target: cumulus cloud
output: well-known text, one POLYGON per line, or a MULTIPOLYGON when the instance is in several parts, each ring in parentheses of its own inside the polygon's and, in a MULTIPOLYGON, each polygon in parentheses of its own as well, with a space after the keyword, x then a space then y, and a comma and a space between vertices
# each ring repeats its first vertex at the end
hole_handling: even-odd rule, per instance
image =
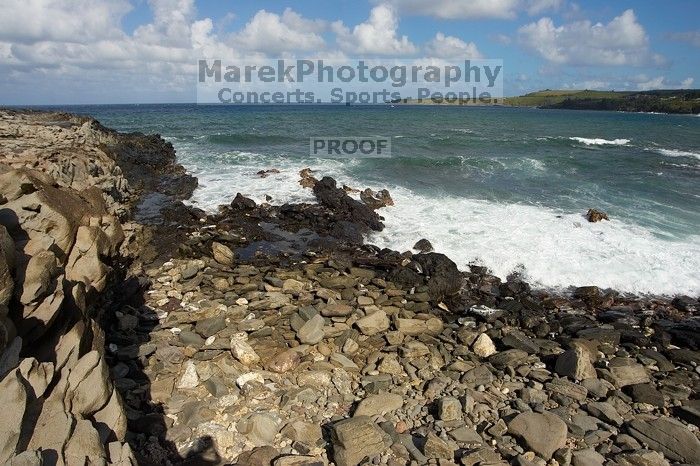
POLYGON ((133 8, 127 0, 3 0, 0 18, 0 40, 17 43, 33 43, 39 41, 63 41, 87 43, 97 40, 118 38, 124 35, 119 26, 120 19, 133 8))
POLYGON ((633 10, 629 9, 606 24, 594 23, 587 20, 556 26, 551 18, 545 17, 519 28, 518 37, 521 44, 550 62, 558 64, 585 65, 629 65, 636 66, 648 64, 661 64, 664 58, 650 51, 648 37, 642 25, 638 22, 633 10))
POLYGON ((408 55, 416 53, 418 49, 405 35, 399 37, 397 33, 398 27, 398 17, 395 10, 388 5, 384 4, 372 8, 368 20, 357 25, 351 30, 340 21, 334 22, 332 28, 336 35, 337 44, 343 51, 353 54, 400 55, 408 55))
POLYGON ((670 89, 686 89, 691 88, 694 81, 694 78, 689 77, 681 81, 676 81, 670 80, 665 76, 661 76, 650 78, 643 74, 634 77, 630 79, 631 83, 630 87, 639 90, 670 89))
POLYGON ((425 45, 425 50, 429 57, 444 58, 483 58, 474 42, 466 42, 454 36, 447 36, 439 31, 434 38, 425 45))
POLYGON ((306 19, 288 7, 281 15, 262 10, 258 11, 242 30, 234 35, 233 43, 242 49, 272 54, 297 50, 301 51, 318 50, 325 48, 325 42, 319 33, 326 29, 327 25, 324 21, 306 19))
POLYGON ((421 0, 391 0, 391 3, 402 13, 411 15, 430 16, 442 19, 466 19, 489 18, 497 18, 510 19, 515 17, 517 8, 520 4, 520 0, 433 0, 429 1, 421 0))
MULTIPOLYGON (((556 10, 563 4, 563 0, 429 0, 388 0, 401 14, 424 16, 429 16, 441 19, 482 19, 486 18, 505 19, 514 19, 520 11, 525 11, 531 15, 541 14, 546 11, 556 10)), ((387 0, 375 0, 375 2, 382 2, 387 0)))
POLYGON ((196 9, 193 0, 149 0, 149 4, 153 13, 153 22, 149 24, 138 27, 134 33, 134 38, 139 42, 143 44, 179 47, 189 47, 190 29, 196 15, 196 9))

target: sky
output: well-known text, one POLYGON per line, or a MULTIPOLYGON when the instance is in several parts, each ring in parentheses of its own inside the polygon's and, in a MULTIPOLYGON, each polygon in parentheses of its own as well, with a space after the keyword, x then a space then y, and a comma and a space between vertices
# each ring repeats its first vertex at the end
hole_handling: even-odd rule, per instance
POLYGON ((196 102, 197 60, 204 58, 241 59, 245 57, 335 57, 408 58, 435 57, 448 59, 483 58, 503 60, 504 94, 515 95, 542 89, 600 89, 633 90, 700 87, 700 1, 696 0, 580 0, 281 0, 0 0, 0 105, 21 105, 196 102))

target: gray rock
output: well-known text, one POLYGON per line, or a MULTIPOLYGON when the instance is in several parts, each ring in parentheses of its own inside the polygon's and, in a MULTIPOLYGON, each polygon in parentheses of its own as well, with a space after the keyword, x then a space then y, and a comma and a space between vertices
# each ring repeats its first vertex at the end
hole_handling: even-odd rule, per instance
POLYGON ((461 402, 457 398, 451 397, 444 397, 438 401, 438 415, 441 420, 446 421, 454 421, 462 419, 463 415, 463 411, 461 402))
POLYGON ((457 442, 466 444, 470 445, 474 445, 483 444, 484 442, 483 438, 472 428, 463 426, 448 432, 448 435, 452 438, 457 442))
POLYGON ((572 466, 603 466, 605 459, 602 455, 597 452, 592 448, 582 450, 574 451, 572 455, 572 466))
POLYGON ((609 382, 605 380, 601 379, 586 379, 581 382, 582 386, 586 388, 588 392, 589 396, 600 398, 605 398, 611 390, 614 390, 614 386, 609 382))
POLYGON ((379 393, 381 394, 371 395, 360 401, 356 410, 353 416, 369 416, 382 415, 397 410, 403 406, 403 397, 400 395, 392 393, 379 393))
POLYGON ((197 347, 198 348, 204 345, 205 340, 201 336, 196 333, 189 331, 182 331, 178 337, 179 339, 184 345, 189 346, 197 347))
POLYGON ((572 399, 581 402, 585 400, 587 396, 587 389, 583 386, 569 381, 565 379, 555 379, 545 385, 546 389, 550 391, 572 399))
POLYGON ((334 304, 329 304, 321 310, 321 315, 328 317, 344 317, 348 316, 353 313, 353 308, 347 304, 337 303, 332 303, 334 304))
POLYGON ((389 329, 390 323, 385 311, 381 310, 378 310, 358 320, 355 324, 364 335, 371 336, 389 329))
POLYGON ((608 403, 604 402, 591 402, 586 405, 586 409, 590 414, 607 423, 620 426, 624 423, 624 420, 614 407, 608 403))
POLYGON ((232 250, 227 246, 223 244, 216 242, 212 242, 212 249, 213 257, 217 263, 227 266, 233 266, 235 256, 232 250))
POLYGON ((274 443, 275 437, 279 431, 280 425, 277 419, 271 415, 266 413, 253 413, 247 418, 239 422, 237 427, 239 432, 245 435, 251 443, 257 446, 269 445, 274 443))
POLYGON ((684 463, 695 463, 700 457, 700 440, 692 433, 680 422, 672 418, 662 417, 649 421, 645 421, 637 419, 631 421, 627 426, 629 433, 635 438, 652 449, 658 451, 663 452, 666 457, 674 461, 684 463))
POLYGON ((566 351, 559 356, 556 361, 555 370, 560 376, 567 376, 579 381, 597 377, 595 369, 589 357, 588 352, 579 346, 575 347, 577 348, 566 351))
POLYGON ((508 425, 508 431, 515 436, 521 439, 527 447, 545 459, 550 459, 555 451, 563 447, 566 443, 568 429, 563 420, 554 414, 545 411, 542 413, 534 413, 534 412, 518 414, 508 425))
POLYGON ((319 343, 324 338, 324 333, 323 329, 325 325, 325 320, 321 315, 317 314, 302 325, 299 329, 296 334, 300 342, 304 344, 311 344, 311 345, 319 343))
POLYGON ((629 387, 630 389, 630 393, 634 401, 638 403, 644 403, 663 408, 664 406, 664 398, 662 393, 658 391, 653 384, 636 384, 629 387))
POLYGON ((200 269, 199 264, 195 261, 190 261, 185 266, 181 273, 183 279, 187 280, 197 275, 200 269))
POLYGON ((429 432, 425 439, 425 443, 423 447, 423 453, 428 458, 442 459, 450 461, 454 461, 454 449, 445 441, 440 438, 432 432, 429 432))
POLYGON ((390 440, 388 435, 368 418, 360 416, 337 422, 332 426, 331 435, 331 440, 333 445, 334 457, 334 461, 337 466, 353 466, 357 465, 365 458, 371 458, 378 455, 383 452, 388 448, 390 440))
POLYGON ((539 352, 539 346, 530 338, 521 331, 516 329, 510 329, 507 334, 503 336, 501 340, 502 344, 509 348, 518 349, 525 351, 530 354, 535 354, 539 352))
POLYGON ((627 453, 619 455, 614 459, 619 466, 669 466, 669 462, 665 459, 661 453, 654 451, 644 450, 640 450, 633 453, 627 453))
POLYGON ((207 338, 216 334, 226 327, 225 315, 221 315, 212 317, 203 319, 198 321, 195 327, 195 331, 199 334, 204 338, 207 338))
POLYGON ((626 386, 644 383, 648 383, 650 381, 649 376, 644 366, 629 358, 623 358, 617 357, 610 360, 609 370, 612 378, 611 382, 621 388, 626 386))
POLYGON ((494 367, 500 368, 509 367, 516 367, 524 363, 528 356, 527 352, 517 349, 510 349, 493 355, 488 359, 494 367))
POLYGON ((260 446, 262 447, 257 447, 249 451, 244 452, 239 455, 237 459, 236 464, 240 466, 270 466, 275 458, 279 456, 279 451, 271 446, 260 446))

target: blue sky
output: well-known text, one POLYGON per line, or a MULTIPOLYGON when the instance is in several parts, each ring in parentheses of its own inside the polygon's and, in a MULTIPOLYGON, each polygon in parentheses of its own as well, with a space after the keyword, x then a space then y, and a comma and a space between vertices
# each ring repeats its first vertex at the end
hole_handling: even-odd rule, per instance
POLYGON ((252 54, 272 56, 432 57, 450 58, 473 57, 504 59, 505 95, 515 95, 546 88, 634 89, 700 87, 700 0, 639 1, 497 0, 306 0, 302 1, 242 0, 3 0, 0 4, 0 71, 5 78, 0 83, 0 104, 134 103, 139 102, 194 102, 197 58, 240 57, 252 54))

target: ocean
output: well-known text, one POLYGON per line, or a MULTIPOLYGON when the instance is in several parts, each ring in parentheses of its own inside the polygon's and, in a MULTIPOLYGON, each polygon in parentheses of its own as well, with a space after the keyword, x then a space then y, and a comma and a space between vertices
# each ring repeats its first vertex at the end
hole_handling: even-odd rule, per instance
POLYGON ((264 106, 114 105, 64 107, 66 111, 88 114, 115 130, 159 133, 174 145, 179 160, 201 183, 190 203, 208 210, 229 202, 238 191, 261 202, 269 194, 273 203, 313 201, 313 194, 298 184, 298 171, 307 166, 354 188, 389 189, 396 206, 379 210, 387 227, 366 240, 379 246, 408 251, 419 238, 428 238, 438 252, 445 253, 464 269, 470 264, 484 265, 503 278, 516 271, 536 287, 564 289, 570 286, 596 285, 634 294, 700 294, 700 117, 694 116, 485 107, 381 106, 264 106), (392 156, 387 158, 317 158, 309 156, 309 138, 320 136, 391 136, 392 156), (589 207, 604 210, 610 217, 610 222, 588 223, 583 216, 589 207), (281 172, 265 178, 256 177, 257 171, 275 168, 281 172))

